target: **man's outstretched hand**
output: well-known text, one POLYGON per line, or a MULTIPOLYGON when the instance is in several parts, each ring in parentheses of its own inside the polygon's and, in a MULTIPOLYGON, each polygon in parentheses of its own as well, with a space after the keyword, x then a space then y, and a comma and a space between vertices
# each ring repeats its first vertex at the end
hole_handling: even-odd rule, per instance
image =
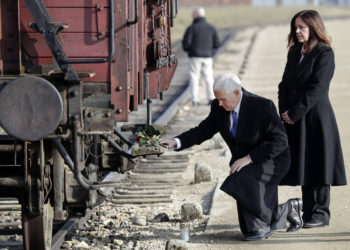
POLYGON ((160 144, 167 145, 168 147, 168 149, 172 149, 176 148, 177 144, 175 140, 176 139, 172 139, 160 138, 159 140, 160 144))

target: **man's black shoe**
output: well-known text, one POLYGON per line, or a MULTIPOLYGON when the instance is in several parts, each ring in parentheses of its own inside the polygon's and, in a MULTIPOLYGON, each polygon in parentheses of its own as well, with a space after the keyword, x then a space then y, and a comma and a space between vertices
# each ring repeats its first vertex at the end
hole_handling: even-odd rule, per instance
POLYGON ((328 224, 330 223, 325 223, 325 222, 314 219, 312 219, 304 223, 303 228, 307 228, 322 227, 330 225, 328 224))
POLYGON ((248 233, 244 236, 243 241, 253 241, 262 240, 268 238, 271 234, 271 232, 270 227, 265 227, 267 228, 262 228, 257 231, 249 233, 248 233))
POLYGON ((299 230, 303 225, 303 221, 300 213, 302 209, 302 200, 299 198, 295 198, 297 199, 291 199, 287 201, 289 206, 290 206, 290 210, 288 214, 287 219, 290 223, 291 225, 287 228, 287 232, 294 232, 299 230))

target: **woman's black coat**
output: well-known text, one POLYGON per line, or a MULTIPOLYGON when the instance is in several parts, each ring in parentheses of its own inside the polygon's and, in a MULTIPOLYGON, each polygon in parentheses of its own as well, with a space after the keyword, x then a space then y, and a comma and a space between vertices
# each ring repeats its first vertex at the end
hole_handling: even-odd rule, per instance
POLYGON ((279 111, 281 114, 287 111, 289 116, 295 125, 289 125, 285 123, 291 152, 292 163, 289 172, 280 184, 283 185, 346 185, 346 179, 342 151, 338 129, 334 113, 329 98, 329 87, 335 69, 334 54, 332 48, 320 42, 313 50, 304 56, 303 60, 299 63, 301 56, 300 50, 289 51, 287 62, 283 76, 282 81, 279 85, 278 100, 279 98, 279 111))

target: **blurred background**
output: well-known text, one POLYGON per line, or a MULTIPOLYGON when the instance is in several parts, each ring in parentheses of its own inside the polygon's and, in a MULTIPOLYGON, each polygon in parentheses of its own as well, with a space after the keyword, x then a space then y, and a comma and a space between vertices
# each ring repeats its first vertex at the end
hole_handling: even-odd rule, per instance
POLYGON ((200 6, 204 7, 206 11, 206 17, 207 21, 213 24, 219 30, 228 30, 235 29, 252 25, 262 25, 276 23, 289 23, 295 13, 303 9, 312 9, 316 10, 321 14, 322 18, 346 17, 350 17, 350 0, 178 0, 178 13, 172 32, 172 41, 175 42, 181 40, 186 27, 192 23, 192 12, 195 7, 200 6))

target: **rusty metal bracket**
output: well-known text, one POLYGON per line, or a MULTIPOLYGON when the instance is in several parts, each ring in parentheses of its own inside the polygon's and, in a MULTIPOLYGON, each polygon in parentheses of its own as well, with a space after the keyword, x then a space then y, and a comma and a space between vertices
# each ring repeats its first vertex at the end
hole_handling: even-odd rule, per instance
MULTIPOLYGON (((60 32, 64 29, 69 27, 68 25, 61 22, 53 22, 49 24, 52 28, 54 33, 56 33, 56 34, 60 32)), ((36 23, 29 23, 29 27, 33 30, 37 32, 41 32, 40 29, 36 23)))
POLYGON ((127 152, 112 139, 106 135, 102 135, 103 138, 108 141, 108 143, 112 146, 123 156, 129 159, 130 160, 137 157, 138 156, 133 156, 133 155, 127 152))
POLYGON ((135 12, 135 16, 133 21, 128 21, 127 24, 129 25, 136 24, 138 22, 139 16, 139 5, 138 0, 134 0, 134 6, 135 12))
POLYGON ((171 0, 170 4, 171 12, 171 27, 175 26, 174 25, 174 20, 177 16, 178 12, 178 0, 171 0), (175 7, 175 12, 174 10, 175 7), (175 5, 174 3, 175 1, 175 5))
POLYGON ((125 143, 130 147, 134 144, 126 138, 121 132, 122 131, 119 131, 115 126, 114 131, 114 133, 125 143))

